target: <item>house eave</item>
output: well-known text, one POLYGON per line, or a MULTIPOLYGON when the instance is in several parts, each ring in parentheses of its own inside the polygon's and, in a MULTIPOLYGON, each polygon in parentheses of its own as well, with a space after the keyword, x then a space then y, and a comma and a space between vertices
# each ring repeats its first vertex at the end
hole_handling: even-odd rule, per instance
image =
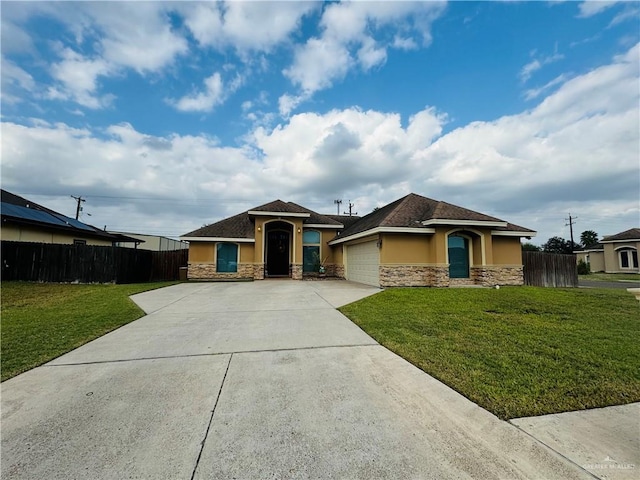
POLYGON ((463 220, 441 219, 431 219, 421 222, 424 226, 431 225, 442 225, 465 226, 492 227, 507 227, 507 222, 497 221, 485 221, 463 220))
POLYGON ((249 210, 251 211, 246 212, 250 215, 257 216, 281 217, 291 217, 304 218, 308 218, 312 215, 308 213, 282 212, 257 211, 249 210))
POLYGON ((328 229, 340 229, 344 228, 344 225, 340 224, 335 225, 323 224, 303 224, 304 229, 305 228, 316 228, 323 229, 321 228, 328 229))
POLYGON ((598 243, 606 244, 604 243, 619 243, 636 242, 640 242, 640 238, 636 239, 632 239, 618 240, 602 240, 598 243))
POLYGON ((184 241, 195 242, 221 242, 244 243, 255 243, 255 239, 249 238, 244 238, 222 237, 196 237, 180 236, 180 240, 184 241))
POLYGON ((491 234, 493 236, 502 236, 525 237, 529 238, 537 236, 537 232, 512 231, 492 231, 491 234))
POLYGON ((383 233, 399 233, 422 234, 435 234, 435 228, 424 228, 402 227, 377 227, 372 229, 371 229, 341 238, 337 238, 327 243, 330 245, 334 245, 376 234, 383 233))

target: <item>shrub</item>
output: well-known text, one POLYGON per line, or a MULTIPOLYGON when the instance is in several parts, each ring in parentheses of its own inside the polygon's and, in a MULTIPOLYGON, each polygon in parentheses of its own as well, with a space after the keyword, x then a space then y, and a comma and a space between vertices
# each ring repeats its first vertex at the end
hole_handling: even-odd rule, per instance
POLYGON ((580 260, 577 266, 577 270, 579 275, 587 275, 591 273, 590 267, 590 263, 583 261, 585 260, 580 260))

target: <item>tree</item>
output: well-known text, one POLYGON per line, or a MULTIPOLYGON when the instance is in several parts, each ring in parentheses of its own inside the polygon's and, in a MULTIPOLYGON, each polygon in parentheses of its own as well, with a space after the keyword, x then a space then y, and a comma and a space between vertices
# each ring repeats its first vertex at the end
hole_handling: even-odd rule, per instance
POLYGON ((549 253, 568 254, 572 253, 576 249, 580 246, 567 240, 561 237, 555 236, 550 238, 546 243, 542 245, 542 250, 549 253))
POLYGON ((526 242, 521 245, 523 251, 541 251, 541 247, 540 247, 529 242, 526 242))
POLYGON ((586 248, 597 243, 598 243, 598 235, 595 231, 591 230, 586 230, 581 233, 580 239, 580 243, 583 248, 586 248))

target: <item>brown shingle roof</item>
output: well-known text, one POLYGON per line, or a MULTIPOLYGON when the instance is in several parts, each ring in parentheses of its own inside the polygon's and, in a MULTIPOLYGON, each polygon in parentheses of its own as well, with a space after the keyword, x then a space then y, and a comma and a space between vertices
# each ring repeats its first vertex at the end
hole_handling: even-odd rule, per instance
POLYGON ((536 233, 536 231, 523 227, 520 226, 515 224, 507 223, 507 227, 494 227, 494 230, 501 231, 506 231, 525 232, 536 233))
POLYGON ((340 223, 329 216, 318 213, 296 204, 292 202, 287 203, 297 209, 299 209, 304 213, 309 213, 310 217, 304 220, 304 224, 310 224, 333 225, 339 227, 340 223))
POLYGON ((640 240, 640 228, 631 228, 631 229, 624 231, 614 235, 606 236, 601 240, 605 242, 617 241, 640 240))
MULTIPOLYGON (((248 212, 253 211, 285 213, 306 213, 310 216, 304 219, 304 224, 318 224, 335 226, 337 229, 341 223, 345 228, 338 238, 343 238, 378 227, 407 227, 419 229, 428 228, 421 223, 428 220, 443 220, 443 224, 453 220, 465 220, 481 222, 504 222, 497 218, 444 202, 435 200, 412 193, 382 207, 363 217, 339 215, 323 215, 291 202, 284 202, 278 199, 247 211, 193 231, 182 236, 192 237, 254 238, 254 221, 248 212)), ((503 227, 493 227, 497 230, 535 233, 535 231, 508 223, 503 227)))
POLYGON ((220 221, 203 227, 183 235, 183 237, 209 237, 232 238, 244 238, 253 239, 255 235, 254 230, 254 221, 252 217, 248 212, 252 211, 286 213, 302 213, 309 214, 309 217, 304 219, 304 224, 313 224, 332 225, 340 229, 340 222, 291 202, 284 202, 280 200, 276 200, 220 221))
MULTIPOLYGON (((340 239, 378 227, 396 227, 427 228, 421 223, 428 220, 464 220, 482 222, 503 222, 503 220, 445 202, 432 199, 411 193, 365 216, 341 232, 340 239)), ((528 232, 535 233, 535 231, 512 224, 507 223, 505 227, 493 227, 498 230, 528 232)))
POLYGON ((341 224, 346 228, 348 228, 356 222, 362 218, 360 216, 352 215, 340 215, 326 214, 325 216, 330 218, 336 221, 341 224))
POLYGON ((309 211, 302 207, 291 202, 285 202, 279 199, 251 209, 249 211, 273 212, 284 213, 309 213, 309 211))
POLYGON ((225 219, 220 221, 203 227, 183 235, 185 237, 210 237, 233 238, 243 238, 254 239, 254 224, 252 219, 246 211, 242 213, 225 219))

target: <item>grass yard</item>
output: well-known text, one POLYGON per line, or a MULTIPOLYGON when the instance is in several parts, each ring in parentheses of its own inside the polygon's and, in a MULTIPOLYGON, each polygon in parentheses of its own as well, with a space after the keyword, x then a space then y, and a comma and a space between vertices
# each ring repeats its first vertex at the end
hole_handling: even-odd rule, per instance
POLYGON ((1 286, 1 380, 3 381, 27 370, 36 367, 140 317, 145 314, 127 296, 176 283, 172 282, 120 285, 96 285, 44 284, 20 282, 3 282, 1 286))
POLYGON ((640 401, 640 308, 637 300, 625 290, 587 289, 561 289, 526 287, 506 287, 499 289, 390 289, 339 309, 380 343, 489 411, 504 419, 623 404, 640 401))

